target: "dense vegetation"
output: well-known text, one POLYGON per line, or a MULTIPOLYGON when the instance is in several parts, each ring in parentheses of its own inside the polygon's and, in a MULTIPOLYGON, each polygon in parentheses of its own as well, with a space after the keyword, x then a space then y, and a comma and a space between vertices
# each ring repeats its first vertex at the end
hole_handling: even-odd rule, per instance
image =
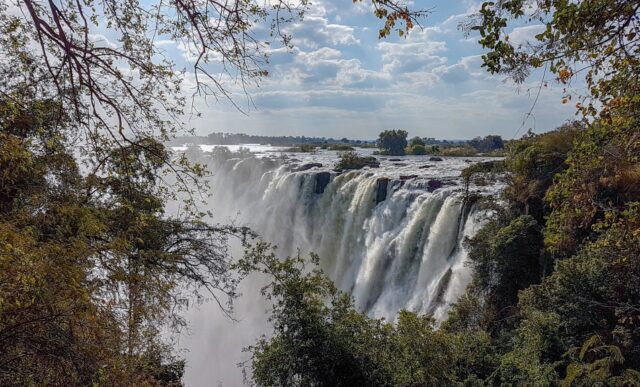
POLYGON ((180 311, 190 297, 205 291, 225 305, 233 293, 235 281, 228 272, 227 238, 232 235, 242 236, 244 230, 207 225, 197 217, 168 216, 163 210, 170 197, 163 186, 161 168, 170 156, 159 143, 149 139, 141 147, 132 146, 110 149, 106 159, 80 165, 71 152, 72 124, 54 101, 34 100, 28 95, 14 94, 10 100, 0 98, 0 329, 0 385, 122 385, 131 383, 176 385, 180 383, 184 365, 161 338, 160 332, 167 327, 184 325, 180 311))
POLYGON ((427 148, 427 152, 430 154, 443 156, 458 157, 489 156, 505 156, 505 143, 501 137, 497 135, 489 135, 484 137, 477 137, 464 143, 458 144, 433 145, 427 148))
MULTIPOLYGON (((253 135, 241 133, 229 133, 218 132, 212 133, 205 137, 195 137, 198 140, 202 143, 217 145, 259 144, 278 146, 285 146, 307 144, 318 146, 326 145, 330 146, 334 145, 338 146, 342 144, 364 145, 371 142, 360 140, 350 140, 346 138, 339 139, 323 137, 291 136, 267 136, 253 135)), ((180 141, 193 142, 194 137, 185 137, 180 139, 180 141)))
POLYGON ((409 144, 405 150, 405 153, 409 155, 426 155, 427 153, 427 149, 426 149, 424 140, 419 137, 415 137, 410 140, 409 144))
POLYGON ((289 148, 288 147, 285 151, 287 152, 298 153, 312 153, 316 151, 316 147, 314 145, 308 144, 304 144, 289 148))

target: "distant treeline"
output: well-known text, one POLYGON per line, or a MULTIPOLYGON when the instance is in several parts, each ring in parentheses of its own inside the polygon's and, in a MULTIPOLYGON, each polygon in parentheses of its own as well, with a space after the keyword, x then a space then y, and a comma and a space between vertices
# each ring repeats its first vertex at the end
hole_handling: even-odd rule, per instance
MULTIPOLYGON (((178 137, 172 141, 172 144, 181 144, 188 143, 199 144, 222 145, 257 144, 279 146, 290 146, 304 144, 350 144, 367 146, 374 146, 377 140, 364 140, 343 138, 339 139, 323 137, 291 136, 270 136, 252 135, 241 133, 232 133, 216 132, 205 136, 190 136, 178 137)), ((426 145, 444 145, 463 144, 469 142, 464 140, 441 140, 430 137, 424 137, 423 140, 426 145)))
POLYGON ((375 140, 352 140, 345 138, 339 139, 323 137, 291 136, 270 136, 252 135, 241 133, 227 133, 219 132, 217 133, 212 133, 207 136, 207 140, 209 144, 229 145, 244 144, 258 144, 280 146, 287 146, 303 144, 335 144, 342 143, 365 144, 374 144, 375 140))

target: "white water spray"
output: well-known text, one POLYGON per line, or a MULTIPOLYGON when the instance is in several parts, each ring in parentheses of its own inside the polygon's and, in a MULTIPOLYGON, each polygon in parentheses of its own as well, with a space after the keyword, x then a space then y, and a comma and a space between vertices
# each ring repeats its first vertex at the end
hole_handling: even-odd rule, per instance
MULTIPOLYGON (((470 280, 470 273, 465 264, 467 257, 463 244, 464 238, 474 234, 481 225, 482 214, 465 202, 459 179, 460 170, 468 165, 461 159, 451 159, 429 167, 425 166, 426 158, 413 158, 402 164, 384 161, 381 168, 337 174, 329 169, 336 154, 316 156, 304 161, 273 157, 259 157, 246 153, 240 155, 221 150, 212 153, 190 150, 190 157, 201 163, 206 163, 214 174, 210 182, 214 192, 211 209, 215 212, 217 220, 250 226, 266 240, 275 244, 280 255, 314 252, 319 255, 322 268, 339 287, 353 296, 358 309, 372 316, 393 320, 400 310, 405 309, 432 315, 438 322, 445 319, 450 305, 463 293, 470 280), (323 167, 302 168, 307 161, 322 161, 323 167), (398 173, 412 173, 408 177, 398 173)), ((254 337, 243 337, 245 346, 255 341, 256 326, 249 331, 254 337)), ((251 295, 245 290, 245 297, 259 297, 257 289, 251 295)), ((195 337, 207 326, 196 327, 195 337)), ((254 321, 264 324, 264 318, 249 318, 254 321)), ((261 307, 254 311, 263 316, 265 309, 261 307)), ((242 345, 225 351, 239 351, 242 345)), ((190 357, 205 356, 198 351, 190 357)))

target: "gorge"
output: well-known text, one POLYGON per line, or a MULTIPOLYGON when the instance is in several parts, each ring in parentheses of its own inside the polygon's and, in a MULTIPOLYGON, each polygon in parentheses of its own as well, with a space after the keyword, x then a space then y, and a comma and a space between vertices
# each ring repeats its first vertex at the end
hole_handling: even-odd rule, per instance
MULTIPOLYGON (((280 153, 281 149, 255 146, 244 149, 206 146, 173 148, 185 152, 191 160, 207 165, 212 174, 209 182, 213 191, 210 208, 218 222, 249 226, 265 240, 275 245, 279 256, 288 256, 313 252, 319 255, 321 267, 340 289, 354 297, 356 307, 371 316, 393 320, 400 310, 406 309, 433 316, 437 322, 446 318, 448 308, 464 291, 472 276, 465 264, 467 255, 463 240, 473 235, 482 225, 486 212, 474 204, 473 195, 494 195, 500 188, 500 183, 479 186, 472 183, 467 190, 460 176, 462 170, 471 164, 491 158, 447 158, 431 161, 428 156, 408 156, 401 159, 379 157, 380 166, 353 171, 335 171, 334 166, 339 154, 329 151, 306 154, 280 153)), ((201 374, 206 367, 197 366, 198 358, 218 357, 216 364, 229 363, 230 352, 252 343, 252 335, 264 334, 264 304, 259 300, 259 285, 251 281, 243 286, 243 298, 238 305, 241 323, 236 326, 222 322, 211 322, 211 314, 219 313, 206 306, 193 315, 195 334, 186 342, 190 350, 189 361, 201 374), (198 329, 242 329, 242 335, 219 334, 216 336, 249 338, 243 345, 234 344, 229 349, 217 342, 212 346, 192 340, 208 336, 198 329)), ((225 369, 233 373, 233 364, 228 364, 225 369)), ((219 370, 212 374, 219 376, 226 373, 219 370)))

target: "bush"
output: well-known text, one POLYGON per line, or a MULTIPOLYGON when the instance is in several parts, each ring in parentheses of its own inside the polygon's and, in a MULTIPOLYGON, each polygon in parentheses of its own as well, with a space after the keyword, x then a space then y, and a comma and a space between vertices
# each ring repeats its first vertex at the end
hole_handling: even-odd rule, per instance
POLYGON ((410 140, 409 146, 412 147, 418 145, 419 145, 424 147, 426 145, 423 139, 417 136, 410 140))
POLYGON ((345 170, 349 170, 360 169, 366 166, 376 167, 380 165, 376 158, 371 156, 367 157, 360 156, 354 151, 348 151, 341 154, 339 162, 336 165, 336 169, 345 170))
POLYGON ((426 147, 423 145, 417 144, 413 144, 406 148, 406 154, 411 155, 426 155, 427 153, 426 147))
POLYGON ((297 146, 296 146, 286 149, 285 152, 298 153, 312 153, 316 151, 316 146, 309 144, 302 144, 297 146))
POLYGON ((351 146, 346 144, 332 144, 327 147, 328 150, 337 151, 352 151, 355 149, 351 146))
POLYGON ((479 137, 474 138, 473 140, 469 141, 469 145, 481 152, 488 152, 504 148, 504 143, 500 135, 488 135, 483 138, 479 137))

